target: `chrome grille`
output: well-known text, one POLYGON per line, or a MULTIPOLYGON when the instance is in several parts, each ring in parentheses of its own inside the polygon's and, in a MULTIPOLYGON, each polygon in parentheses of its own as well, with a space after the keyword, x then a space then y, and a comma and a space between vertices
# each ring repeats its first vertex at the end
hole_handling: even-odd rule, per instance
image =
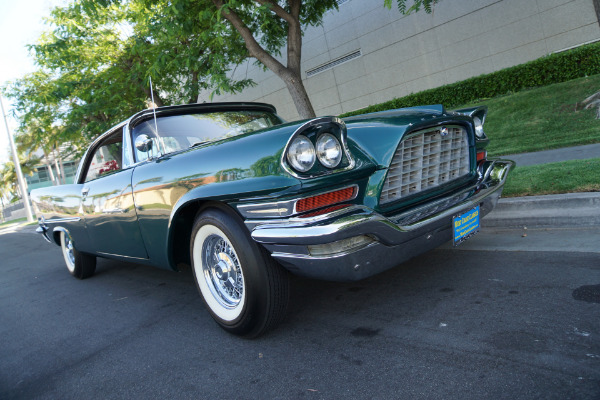
POLYGON ((380 204, 389 203, 419 192, 436 187, 469 174, 469 151, 467 134, 465 128, 458 126, 448 126, 448 135, 441 136, 441 128, 420 131, 410 135, 401 142, 394 154, 380 198, 380 204))

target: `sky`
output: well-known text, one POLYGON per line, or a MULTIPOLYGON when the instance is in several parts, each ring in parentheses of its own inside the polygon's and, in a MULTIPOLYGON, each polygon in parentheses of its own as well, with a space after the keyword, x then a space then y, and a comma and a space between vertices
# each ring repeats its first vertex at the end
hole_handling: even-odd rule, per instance
MULTIPOLYGON (((67 0, 0 0, 0 85, 21 77, 27 73, 35 70, 34 63, 25 46, 34 43, 46 27, 43 22, 43 17, 49 16, 51 9, 56 6, 65 4, 67 0)), ((0 117, 0 164, 6 162, 10 156, 9 144, 4 122, 0 117)), ((18 122, 9 117, 9 128, 13 134, 18 125, 18 122)), ((10 115, 11 106, 6 98, 2 95, 5 112, 10 115)))

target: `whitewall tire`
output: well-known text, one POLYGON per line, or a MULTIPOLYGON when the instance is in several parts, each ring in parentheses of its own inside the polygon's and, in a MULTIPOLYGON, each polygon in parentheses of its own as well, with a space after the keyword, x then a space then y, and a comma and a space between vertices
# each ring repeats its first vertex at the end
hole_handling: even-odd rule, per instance
POLYGON ((72 239, 69 233, 65 231, 60 231, 60 237, 61 247, 65 263, 70 274, 79 279, 84 279, 90 277, 95 273, 96 265, 96 257, 85 253, 81 253, 75 249, 72 239))
POLYGON ((190 251, 193 272, 198 289, 211 316, 222 328, 231 333, 248 337, 255 337, 271 329, 284 318, 289 300, 289 277, 287 271, 274 261, 264 249, 251 239, 248 231, 239 217, 226 211, 211 208, 201 213, 196 219, 192 232, 190 251))

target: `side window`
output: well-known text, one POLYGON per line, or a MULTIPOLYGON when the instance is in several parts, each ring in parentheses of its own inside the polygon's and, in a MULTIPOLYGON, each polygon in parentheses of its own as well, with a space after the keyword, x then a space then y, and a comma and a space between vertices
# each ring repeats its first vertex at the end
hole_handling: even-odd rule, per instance
POLYGON ((111 135, 107 138, 99 145, 91 156, 84 181, 87 182, 112 173, 121 170, 122 166, 122 129, 118 129, 115 133, 111 135))

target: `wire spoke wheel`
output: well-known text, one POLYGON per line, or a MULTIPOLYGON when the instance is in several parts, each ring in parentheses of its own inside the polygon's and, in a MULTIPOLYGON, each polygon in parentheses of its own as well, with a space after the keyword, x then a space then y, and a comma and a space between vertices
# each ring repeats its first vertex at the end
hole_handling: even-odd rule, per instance
POLYGON ((197 217, 193 227, 190 248, 192 267, 197 286, 211 316, 225 330, 234 334, 249 337, 256 337, 277 325, 285 315, 289 298, 289 277, 287 272, 271 258, 267 252, 251 239, 249 233, 240 218, 220 210, 210 208, 197 217))
POLYGON ((70 273, 73 274, 75 269, 75 259, 73 243, 69 235, 65 232, 61 232, 61 245, 66 265, 70 273))
POLYGON ((244 289, 244 283, 243 274, 236 254, 231 245, 223 237, 213 234, 208 237, 203 244, 202 254, 202 258, 203 275, 212 294, 223 307, 231 309, 237 307, 243 297, 244 289))
POLYGON ((95 256, 79 252, 75 247, 72 239, 69 233, 64 230, 60 232, 60 237, 61 247, 66 266, 70 274, 79 279, 84 279, 90 277, 94 274, 96 267, 96 258, 95 256))
POLYGON ((231 242, 223 231, 217 226, 210 224, 205 224, 197 231, 193 245, 192 254, 194 261, 194 271, 200 291, 210 310, 224 321, 233 321, 240 316, 245 302, 245 292, 243 267, 231 242))

